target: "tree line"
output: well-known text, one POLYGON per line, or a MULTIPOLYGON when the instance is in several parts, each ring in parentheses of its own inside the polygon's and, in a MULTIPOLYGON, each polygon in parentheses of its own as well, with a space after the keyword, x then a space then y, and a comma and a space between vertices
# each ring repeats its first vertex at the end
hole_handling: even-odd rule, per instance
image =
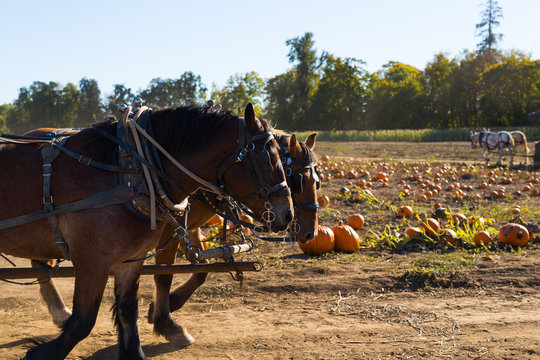
POLYGON ((221 89, 215 86, 210 90, 203 84, 199 75, 186 71, 176 79, 154 78, 146 88, 136 92, 122 84, 116 84, 111 94, 103 97, 96 80, 84 78, 76 85, 72 83, 61 85, 55 82, 35 82, 26 88, 21 88, 14 103, 0 105, 0 128, 2 132, 20 133, 38 127, 83 127, 105 118, 106 114, 116 114, 117 105, 123 103, 129 104, 135 96, 141 96, 147 105, 154 107, 175 106, 205 103, 210 98, 239 115, 247 102, 252 102, 260 114, 269 119, 278 127, 287 130, 356 130, 433 128, 438 129, 529 125, 528 114, 540 109, 540 61, 531 59, 527 54, 517 51, 503 52, 485 44, 475 51, 464 51, 452 59, 440 52, 422 70, 400 62, 391 61, 374 73, 368 72, 362 59, 342 58, 323 51, 318 55, 313 34, 308 32, 286 42, 291 68, 286 72, 267 79, 262 78, 255 71, 232 75, 221 89))

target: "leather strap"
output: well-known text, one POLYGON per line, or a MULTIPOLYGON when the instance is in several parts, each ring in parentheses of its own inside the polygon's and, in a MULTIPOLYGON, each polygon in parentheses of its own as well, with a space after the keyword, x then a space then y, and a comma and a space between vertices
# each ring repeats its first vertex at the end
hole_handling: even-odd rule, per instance
MULTIPOLYGON (((55 243, 65 259, 70 260, 70 258, 68 246, 63 239, 58 223, 57 216, 53 213, 54 209, 53 198, 51 191, 52 163, 54 159, 58 156, 59 150, 55 148, 52 141, 46 144, 42 148, 41 155, 43 162, 43 199, 44 211, 51 226, 55 239, 55 243)), ((66 142, 67 138, 58 138, 59 142, 66 142)))

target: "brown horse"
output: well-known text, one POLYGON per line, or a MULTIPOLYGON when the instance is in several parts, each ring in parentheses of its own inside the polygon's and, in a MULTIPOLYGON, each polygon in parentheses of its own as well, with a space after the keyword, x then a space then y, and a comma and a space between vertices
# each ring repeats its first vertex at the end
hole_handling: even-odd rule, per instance
MULTIPOLYGON (((306 242, 317 236, 318 223, 317 218, 317 190, 320 185, 320 181, 315 166, 317 159, 312 151, 315 145, 315 133, 309 135, 305 142, 298 142, 294 133, 292 136, 277 130, 273 130, 274 135, 280 147, 280 156, 286 172, 287 182, 293 193, 296 227, 298 231, 295 235, 297 241, 306 242)), ((194 340, 190 334, 181 326, 177 325, 171 317, 170 312, 181 308, 197 288, 203 284, 207 277, 206 273, 194 274, 182 285, 169 294, 172 281, 172 275, 155 275, 156 291, 156 302, 150 304, 148 319, 150 323, 154 323, 154 332, 163 336, 177 346, 182 347, 190 345, 194 340)), ((201 242, 204 238, 201 233, 200 228, 214 213, 205 205, 195 199, 192 203, 188 219, 189 236, 190 242, 200 248, 205 246, 201 242)), ((61 324, 71 313, 62 300, 52 280, 40 284, 40 290, 43 298, 56 324, 61 324)), ((178 239, 163 249, 156 257, 156 264, 171 264, 175 262, 178 245, 178 239)), ((26 134, 32 136, 55 135, 69 135, 80 131, 67 129, 51 129, 47 128, 34 130, 26 134)), ((161 248, 170 238, 173 232, 172 228, 167 226, 161 237, 158 247, 161 248)), ((41 267, 40 262, 32 261, 32 267, 41 267)))
MULTIPOLYGON (((146 359, 140 345, 137 326, 137 292, 142 262, 124 262, 139 257, 156 246, 166 224, 160 221, 156 230, 150 228, 148 220, 135 216, 122 204, 118 204, 84 209, 57 215, 58 226, 69 251, 76 274, 72 314, 63 325, 60 336, 53 340, 39 344, 28 351, 25 359, 64 359, 75 345, 89 334, 94 325, 104 289, 110 272, 114 274, 116 303, 114 307, 114 315, 118 336, 120 359, 146 359)), ((148 118, 154 129, 154 139, 179 162, 206 181, 217 180, 221 165, 233 156, 239 157, 223 173, 224 184, 231 195, 247 198, 246 204, 259 218, 271 207, 273 214, 272 230, 285 230, 293 217, 292 198, 282 191, 272 196, 272 190, 279 189, 285 178, 276 140, 258 136, 268 132, 268 124, 256 116, 252 106, 247 105, 244 121, 228 113, 208 113, 199 108, 179 108, 153 111, 148 118), (245 149, 265 159, 265 171, 260 172, 259 185, 254 181, 244 165, 248 158, 239 156, 237 140, 242 137, 258 139, 245 149), (266 196, 259 198, 249 196, 260 191, 263 186, 266 196)), ((0 219, 11 219, 43 210, 43 202, 52 203, 53 199, 44 197, 42 178, 44 174, 40 145, 16 144, 0 144, 0 168, 5 175, 0 180, 0 219)), ((79 163, 62 151, 52 163, 51 189, 55 207, 68 206, 77 201, 118 186, 119 174, 79 163)), ((42 219, 0 230, 0 252, 19 257, 33 259, 63 258, 48 221, 42 219)), ((118 146, 103 134, 114 135, 117 126, 116 122, 105 122, 71 135, 64 148, 101 163, 110 164, 118 160, 118 146)), ((179 169, 173 161, 163 156, 163 171, 169 180, 182 187, 170 186, 170 198, 179 203, 202 185, 179 169)))

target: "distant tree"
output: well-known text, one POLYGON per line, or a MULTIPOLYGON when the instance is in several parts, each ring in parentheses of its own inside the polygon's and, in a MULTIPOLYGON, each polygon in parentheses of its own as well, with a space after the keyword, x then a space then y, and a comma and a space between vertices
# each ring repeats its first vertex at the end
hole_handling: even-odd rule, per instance
POLYGON ((540 108, 540 60, 533 61, 525 54, 513 52, 499 64, 492 66, 482 74, 481 81, 482 95, 480 99, 480 123, 485 126, 521 126, 528 125, 528 114, 540 108))
POLYGON ((118 106, 122 104, 131 105, 133 100, 135 96, 130 88, 128 88, 123 84, 115 84, 114 87, 113 93, 107 96, 107 100, 106 113, 109 115, 118 115, 118 106))
POLYGON ((21 133, 37 127, 53 127, 60 128, 73 126, 77 113, 79 93, 75 85, 69 83, 62 89, 58 83, 52 82, 47 83, 41 82, 35 82, 28 88, 21 88, 18 97, 15 102, 17 109, 15 113, 14 122, 10 127, 14 132, 21 133))
POLYGON ((458 66, 457 61, 448 59, 444 54, 440 53, 435 55, 434 60, 428 64, 424 70, 424 74, 426 81, 426 90, 428 95, 429 109, 431 116, 429 123, 430 127, 439 128, 448 128, 452 126, 452 110, 450 100, 450 77, 458 66))
POLYGON ((370 83, 371 95, 368 101, 366 118, 369 128, 382 129, 411 128, 423 128, 427 126, 429 119, 429 110, 428 98, 425 79, 421 71, 412 66, 396 62, 390 62, 383 66, 383 70, 379 71, 370 83))
POLYGON ((140 95, 148 106, 159 107, 190 105, 203 102, 205 100, 207 88, 202 82, 200 76, 186 70, 178 79, 164 79, 158 78, 152 79, 147 88, 140 93, 140 95))
POLYGON ((489 52, 495 49, 497 44, 502 38, 503 34, 495 33, 495 28, 500 25, 499 19, 503 18, 502 10, 496 0, 487 0, 484 5, 485 9, 481 13, 482 17, 480 23, 476 24, 477 35, 475 36, 481 37, 481 42, 477 44, 478 48, 481 52, 486 50, 489 52))
POLYGON ((223 89, 219 90, 214 90, 211 96, 213 100, 222 105, 224 109, 230 110, 237 115, 242 116, 246 105, 250 102, 254 105, 257 114, 264 115, 263 103, 264 87, 264 80, 259 76, 257 72, 252 71, 244 74, 235 74, 228 79, 223 89))
POLYGON ((16 109, 15 105, 11 104, 3 104, 1 105, 0 106, 0 133, 10 133, 12 132, 9 125, 10 125, 11 119, 16 109))
POLYGON ((360 60, 349 58, 343 59, 327 55, 325 59, 325 64, 322 68, 322 76, 319 82, 312 99, 310 114, 310 129, 330 130, 363 128, 363 124, 361 123, 365 111, 368 92, 367 86, 368 80, 367 73, 363 67, 364 63, 360 60))
POLYGON ((483 56, 465 50, 457 59, 459 65, 451 74, 448 79, 449 85, 449 94, 450 112, 448 125, 453 128, 458 127, 476 127, 480 126, 479 118, 481 90, 480 80, 483 72, 487 69, 488 66, 483 56))
POLYGON ((318 81, 317 70, 319 66, 319 60, 316 55, 316 50, 314 46, 313 34, 310 32, 306 32, 303 37, 297 37, 286 41, 286 45, 290 47, 288 55, 290 63, 295 63, 294 70, 295 73, 291 97, 294 112, 290 114, 291 118, 290 127, 293 129, 310 128, 308 116, 310 105, 310 101, 318 81))
POLYGON ((84 78, 79 81, 79 94, 78 115, 74 125, 77 127, 82 127, 103 120, 104 112, 100 97, 101 92, 100 92, 98 84, 96 80, 84 78))
POLYGON ((295 80, 296 75, 293 70, 289 70, 289 71, 271 78, 266 83, 265 91, 266 93, 266 114, 272 121, 278 127, 285 130, 298 129, 292 122, 292 116, 297 110, 293 100, 295 80))

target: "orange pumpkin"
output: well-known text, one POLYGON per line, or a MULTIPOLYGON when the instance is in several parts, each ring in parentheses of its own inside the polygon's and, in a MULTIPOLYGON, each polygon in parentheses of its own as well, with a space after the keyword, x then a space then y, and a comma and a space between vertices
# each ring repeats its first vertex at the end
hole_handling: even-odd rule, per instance
POLYGON ((428 218, 427 221, 422 224, 423 227, 427 235, 432 236, 436 236, 440 231, 440 226, 439 222, 435 219, 431 218, 428 218))
POLYGON ((365 221, 363 216, 360 214, 352 214, 348 219, 348 220, 347 224, 353 228, 354 230, 358 230, 362 228, 364 224, 365 221))
POLYGON ((206 222, 206 226, 221 226, 223 223, 223 219, 220 215, 216 214, 215 214, 206 222))
POLYGON ((441 238, 447 242, 455 246, 456 245, 458 244, 457 235, 454 230, 446 228, 441 230, 441 238))
POLYGON ((397 213, 398 217, 409 217, 413 215, 413 211, 411 206, 404 205, 406 206, 400 206, 402 207, 398 208, 397 213))
POLYGON ((318 234, 316 238, 312 239, 306 243, 298 242, 299 247, 305 254, 317 256, 328 252, 333 250, 335 245, 335 239, 333 231, 329 227, 325 226, 319 226, 318 230, 318 234))
POLYGON ((499 233, 499 242, 515 246, 524 246, 528 242, 529 238, 529 233, 526 227, 522 225, 514 223, 508 223, 500 228, 499 233))
POLYGON ((345 252, 353 252, 357 250, 360 246, 360 238, 358 234, 351 226, 342 224, 343 225, 338 225, 331 228, 334 233, 335 237, 335 250, 345 252))
POLYGON ((453 213, 451 216, 454 223, 458 224, 458 225, 465 222, 467 219, 467 218, 464 214, 458 213, 453 213))
POLYGON ((318 197, 318 202, 319 206, 324 207, 328 206, 330 204, 330 200, 328 196, 326 195, 322 195, 318 197))
POLYGON ((492 242, 492 238, 490 234, 486 231, 479 231, 474 235, 473 239, 476 245, 479 246, 484 245, 488 243, 492 242))
POLYGON ((413 237, 417 237, 422 235, 422 231, 420 228, 416 227, 409 227, 404 231, 405 235, 412 238, 413 237))

